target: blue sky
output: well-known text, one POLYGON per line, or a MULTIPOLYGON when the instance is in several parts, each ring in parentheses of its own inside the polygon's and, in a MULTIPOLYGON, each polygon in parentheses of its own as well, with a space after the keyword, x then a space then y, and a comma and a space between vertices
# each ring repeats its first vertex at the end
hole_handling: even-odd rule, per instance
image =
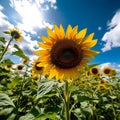
MULTIPOLYGON (((9 40, 8 36, 3 34, 2 31, 10 29, 15 27, 21 30, 23 34, 24 38, 21 42, 17 43, 23 50, 24 51, 26 55, 30 56, 31 59, 34 59, 35 57, 32 52, 38 47, 37 45, 37 41, 40 41, 39 35, 47 35, 46 31, 46 27, 48 27, 53 28, 53 24, 63 24, 64 28, 67 28, 68 24, 72 25, 73 27, 77 25, 78 25, 79 29, 80 30, 84 28, 88 28, 87 35, 93 32, 95 33, 94 38, 99 40, 97 44, 93 49, 97 50, 101 52, 100 54, 96 56, 92 63, 96 63, 104 65, 108 65, 112 67, 114 67, 120 70, 120 53, 119 55, 120 49, 120 0, 0 0, 0 35, 4 35, 7 40, 9 40)), ((16 57, 12 58, 16 63, 17 58, 16 57)), ((12 52, 15 49, 11 49, 12 52)))

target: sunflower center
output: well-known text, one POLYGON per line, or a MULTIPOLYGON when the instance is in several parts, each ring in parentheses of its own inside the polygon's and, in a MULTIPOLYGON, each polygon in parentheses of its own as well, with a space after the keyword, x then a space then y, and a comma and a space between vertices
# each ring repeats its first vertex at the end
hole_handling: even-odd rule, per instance
POLYGON ((98 70, 95 68, 93 68, 92 71, 93 74, 98 74, 98 70))
POLYGON ((11 36, 15 38, 16 39, 20 37, 19 33, 15 31, 13 31, 12 33, 11 31, 11 36))
POLYGON ((109 74, 110 72, 109 68, 108 70, 107 68, 104 72, 105 74, 109 74))
POLYGON ((57 41, 53 46, 51 50, 51 55, 50 53, 51 57, 51 60, 53 64, 60 68, 64 68, 63 69, 67 68, 71 68, 77 66, 80 62, 82 58, 82 52, 78 44, 75 42, 71 40, 59 40, 61 41, 57 41))
POLYGON ((22 64, 21 66, 20 64, 17 69, 20 70, 24 69, 23 68, 22 64))
POLYGON ((37 65, 41 62, 37 62, 35 66, 36 70, 39 70, 37 71, 42 70, 43 67, 40 67, 37 65))

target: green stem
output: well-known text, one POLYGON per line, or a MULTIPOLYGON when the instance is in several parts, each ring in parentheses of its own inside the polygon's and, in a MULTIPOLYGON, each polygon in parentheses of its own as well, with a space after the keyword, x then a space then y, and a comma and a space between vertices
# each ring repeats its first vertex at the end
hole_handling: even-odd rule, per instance
POLYGON ((66 79, 65 81, 65 85, 64 88, 65 86, 64 90, 65 104, 65 120, 70 120, 69 107, 69 96, 68 83, 66 79))
POLYGON ((12 36, 12 37, 5 48, 1 56, 0 57, 0 61, 1 61, 8 48, 11 42, 14 38, 14 36, 12 36))

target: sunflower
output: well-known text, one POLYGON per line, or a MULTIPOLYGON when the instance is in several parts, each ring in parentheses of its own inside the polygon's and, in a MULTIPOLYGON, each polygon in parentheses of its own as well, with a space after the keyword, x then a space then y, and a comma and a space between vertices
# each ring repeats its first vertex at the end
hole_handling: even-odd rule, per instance
POLYGON ((82 67, 87 65, 88 64, 86 63, 91 61, 86 58, 94 58, 94 55, 98 54, 99 52, 91 50, 89 49, 92 48, 97 43, 97 39, 93 40, 94 33, 91 34, 86 37, 85 37, 87 29, 86 28, 82 30, 79 32, 77 32, 78 28, 78 26, 75 26, 73 29, 69 24, 66 31, 66 34, 62 25, 61 24, 59 28, 57 25, 54 25, 54 30, 52 30, 49 28, 47 28, 48 37, 44 36, 41 36, 41 40, 42 38, 43 42, 38 42, 38 45, 43 49, 37 50, 34 53, 40 56, 40 61, 42 62, 38 65, 40 66, 44 66, 45 68, 45 75, 48 71, 49 72, 49 76, 48 79, 50 79, 54 77, 56 77, 56 80, 61 80, 61 81, 65 79, 69 81, 77 77, 78 75, 78 70, 79 72, 82 68, 82 67))
POLYGON ((110 67, 104 67, 102 71, 102 72, 104 75, 108 75, 109 76, 111 74, 112 70, 110 67))
POLYGON ((98 66, 94 66, 96 67, 92 67, 90 70, 90 73, 93 75, 98 76, 100 73, 98 66))
POLYGON ((89 77, 90 75, 90 71, 86 71, 86 77, 89 77))
POLYGON ((22 62, 22 64, 27 64, 28 63, 28 59, 23 59, 22 62))
POLYGON ((32 72, 32 76, 36 78, 38 75, 42 75, 43 73, 43 67, 39 67, 38 64, 40 63, 39 59, 40 58, 36 59, 33 61, 32 72))
POLYGON ((107 82, 103 80, 102 79, 98 85, 98 89, 100 90, 107 89, 107 82))
POLYGON ((117 70, 116 69, 112 69, 111 74, 112 76, 116 76, 117 74, 117 70))
POLYGON ((21 40, 23 39, 21 38, 23 38, 21 34, 23 34, 17 29, 10 29, 9 31, 11 35, 17 42, 21 40))
POLYGON ((23 70, 24 66, 21 64, 20 64, 16 66, 16 69, 19 70, 23 70))
POLYGON ((9 70, 13 68, 13 64, 7 64, 6 67, 6 69, 10 69, 9 70))

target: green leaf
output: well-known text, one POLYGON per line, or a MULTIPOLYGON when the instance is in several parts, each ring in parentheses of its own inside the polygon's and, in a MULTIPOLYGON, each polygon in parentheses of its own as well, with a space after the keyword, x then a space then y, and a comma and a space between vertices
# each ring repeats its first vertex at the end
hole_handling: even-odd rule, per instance
POLYGON ((0 41, 4 43, 5 45, 6 42, 4 37, 0 37, 0 41))
POLYGON ((40 83, 38 87, 37 96, 37 98, 43 97, 43 95, 44 95, 51 91, 52 90, 54 85, 56 84, 55 81, 51 81, 53 80, 49 81, 45 82, 46 81, 40 82, 40 83))
POLYGON ((107 109, 111 108, 113 106, 110 104, 106 104, 105 107, 107 109))
POLYGON ((0 106, 8 106, 9 105, 15 107, 14 103, 12 101, 8 95, 3 93, 0 93, 0 106))
POLYGON ((9 59, 5 59, 3 62, 4 66, 5 65, 15 64, 9 59))
POLYGON ((33 114, 29 113, 24 116, 20 117, 20 119, 18 120, 33 120, 35 118, 33 114))
POLYGON ((5 31, 2 33, 9 34, 11 33, 9 31, 5 31))
POLYGON ((116 99, 118 97, 109 95, 110 98, 112 99, 116 99))
POLYGON ((25 115, 19 118, 21 119, 18 120, 32 120, 40 114, 37 108, 38 107, 33 107, 30 112, 25 115))
POLYGON ((18 46, 18 45, 15 44, 14 47, 18 50, 14 52, 12 52, 12 55, 15 55, 23 58, 24 59, 28 59, 28 58, 18 46))
POLYGON ((9 108, 7 108, 0 110, 0 116, 5 115, 5 116, 11 113, 11 111, 15 108, 11 107, 9 108))
POLYGON ((19 84, 20 80, 21 79, 16 79, 18 78, 14 79, 9 83, 7 84, 7 88, 10 88, 8 89, 13 88, 14 88, 19 84))
POLYGON ((46 120, 48 118, 51 120, 55 120, 56 118, 56 113, 52 112, 54 113, 51 112, 47 112, 49 113, 46 113, 42 115, 41 115, 38 117, 32 120, 46 120))
POLYGON ((80 96, 79 94, 78 99, 79 102, 89 101, 98 100, 96 99, 85 96, 80 96))

